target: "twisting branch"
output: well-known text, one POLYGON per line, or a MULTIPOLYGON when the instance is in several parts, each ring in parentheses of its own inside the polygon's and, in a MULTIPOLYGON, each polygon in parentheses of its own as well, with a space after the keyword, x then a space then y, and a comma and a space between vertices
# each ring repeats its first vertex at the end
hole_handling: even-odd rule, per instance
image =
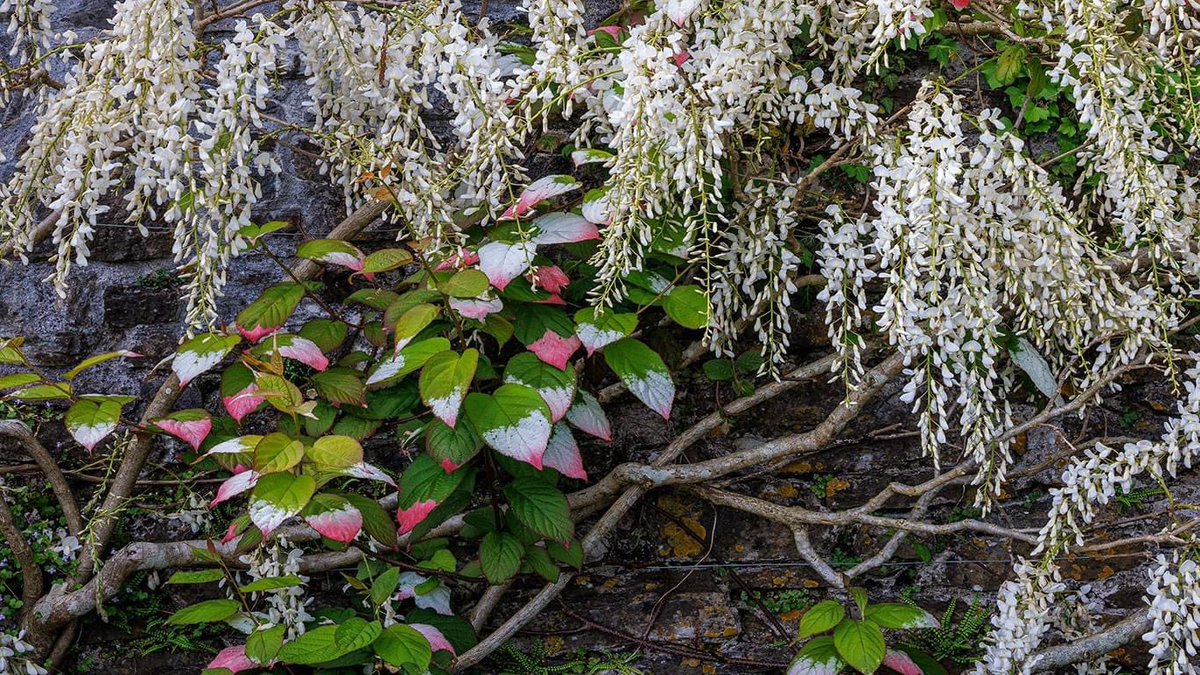
POLYGON ((1073 664, 1094 660, 1125 645, 1151 629, 1152 622, 1147 612, 1139 609, 1117 623, 1104 630, 1094 634, 1043 650, 1030 661, 1035 663, 1034 671, 1041 673, 1056 672, 1073 664))
MULTIPOLYGON (((785 456, 817 451, 832 442, 836 436, 883 388, 902 367, 902 358, 893 354, 867 374, 860 387, 835 408, 823 422, 811 431, 783 437, 757 447, 720 458, 727 461, 715 467, 708 462, 665 468, 677 455, 666 451, 649 466, 631 465, 642 469, 633 473, 643 480, 628 480, 629 484, 582 540, 585 556, 594 554, 602 547, 605 539, 646 492, 657 486, 706 480, 785 456)), ((505 643, 561 593, 574 575, 564 572, 557 581, 547 585, 494 632, 479 642, 475 647, 456 658, 452 665, 453 672, 460 672, 477 664, 505 643)), ((619 466, 603 483, 622 471, 619 466)))
POLYGON ((43 592, 44 584, 41 568, 37 565, 33 551, 20 529, 15 524, 12 512, 5 498, 8 491, 6 487, 0 486, 0 531, 21 569, 23 613, 28 614, 35 603, 43 592))
POLYGON ((14 439, 34 460, 48 482, 63 512, 70 534, 78 536, 84 531, 85 527, 77 501, 65 476, 55 460, 33 434, 29 427, 24 422, 17 420, 0 420, 0 436, 14 439))

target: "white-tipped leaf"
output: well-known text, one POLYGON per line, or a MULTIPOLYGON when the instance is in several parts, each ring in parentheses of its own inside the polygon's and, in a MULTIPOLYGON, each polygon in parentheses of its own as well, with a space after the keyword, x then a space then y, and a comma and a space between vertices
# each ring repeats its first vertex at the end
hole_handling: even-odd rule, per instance
POLYGON ((498 452, 514 459, 528 463, 538 469, 542 468, 542 459, 548 443, 552 427, 550 411, 536 390, 522 385, 504 384, 491 395, 473 393, 468 396, 465 404, 466 412, 475 428, 486 443, 498 452))

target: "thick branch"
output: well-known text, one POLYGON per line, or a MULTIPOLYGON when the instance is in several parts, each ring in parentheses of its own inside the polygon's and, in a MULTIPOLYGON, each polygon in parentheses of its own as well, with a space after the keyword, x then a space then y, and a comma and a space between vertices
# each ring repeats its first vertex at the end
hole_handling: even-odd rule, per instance
POLYGON ((77 501, 61 469, 45 447, 40 443, 26 424, 18 420, 0 420, 0 436, 8 437, 17 441, 36 463, 50 485, 63 512, 70 534, 77 536, 83 532, 85 527, 77 501))
MULTIPOLYGON (((688 480, 674 480, 672 470, 678 469, 680 474, 691 482, 710 479, 744 468, 800 452, 818 450, 829 444, 841 431, 902 367, 902 359, 894 354, 868 373, 859 389, 837 406, 823 422, 810 432, 789 436, 719 459, 730 460, 719 467, 712 467, 710 462, 663 468, 677 456, 667 451, 649 466, 642 466, 644 480, 631 483, 582 540, 585 557, 600 549, 608 534, 647 491, 654 487, 688 480)), ((535 617, 566 587, 573 575, 564 572, 556 582, 547 585, 499 628, 453 662, 451 671, 460 672, 477 664, 506 642, 529 621, 535 617)), ((621 466, 612 473, 620 473, 621 466)))
POLYGON ((1076 639, 1041 651, 1034 659, 1036 672, 1056 672, 1073 664, 1088 662, 1101 657, 1129 643, 1151 629, 1152 623, 1147 612, 1139 609, 1117 623, 1100 632, 1081 639, 1076 639))
POLYGON ((4 497, 5 489, 0 494, 0 530, 21 569, 22 579, 22 596, 24 612, 28 613, 43 592, 44 582, 41 569, 36 563, 32 549, 19 528, 15 524, 12 513, 4 497))

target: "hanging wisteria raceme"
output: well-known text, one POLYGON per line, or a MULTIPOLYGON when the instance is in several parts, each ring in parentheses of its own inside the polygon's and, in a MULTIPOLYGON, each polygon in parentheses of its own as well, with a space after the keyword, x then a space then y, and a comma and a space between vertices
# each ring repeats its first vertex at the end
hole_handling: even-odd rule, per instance
MULTIPOLYGON (((1179 402, 1175 417, 1169 421, 1160 440, 1128 443, 1120 450, 1099 444, 1082 458, 1074 458, 1062 476, 1063 487, 1051 489, 1053 501, 1048 520, 1039 533, 1037 547, 1014 566, 1015 579, 1005 582, 999 593, 999 611, 993 619, 995 630, 990 637, 986 656, 976 669, 976 673, 1032 673, 1037 664, 1034 655, 1050 625, 1046 608, 1054 604, 1056 595, 1065 589, 1056 558, 1085 543, 1085 527, 1094 521, 1101 509, 1119 494, 1131 491, 1137 477, 1145 475, 1161 484, 1176 477, 1181 469, 1189 469, 1200 452, 1200 366, 1193 365, 1185 375, 1186 398, 1179 402)), ((1161 646, 1160 640, 1172 641, 1176 622, 1186 623, 1187 615, 1169 611, 1169 605, 1159 599, 1162 593, 1169 593, 1173 582, 1164 577, 1166 591, 1152 588, 1151 614, 1158 624, 1165 626, 1165 633, 1146 634, 1148 640, 1161 646)), ((1172 658, 1168 650, 1157 648, 1152 652, 1154 665, 1165 657, 1172 658)), ((1189 357, 1194 363, 1200 354, 1192 353, 1189 357)), ((1161 672, 1189 672, 1168 670, 1161 672)))
POLYGON ((277 68, 278 51, 284 45, 287 32, 258 14, 253 31, 247 22, 238 21, 233 38, 225 43, 222 59, 216 64, 216 85, 202 103, 194 126, 201 139, 194 143, 194 155, 198 163, 190 188, 192 198, 189 204, 181 205, 181 199, 163 200, 171 205, 165 215, 167 220, 176 222, 174 248, 176 258, 187 270, 187 321, 189 326, 204 325, 216 314, 216 301, 223 286, 230 258, 237 255, 246 245, 238 232, 251 224, 252 209, 262 196, 261 186, 255 176, 280 169, 272 155, 262 151, 256 132, 263 128, 262 110, 266 107, 271 81, 277 68))
POLYGON ((1151 662, 1149 672, 1155 675, 1183 675, 1197 672, 1192 663, 1200 652, 1200 639, 1197 635, 1197 627, 1200 623, 1200 606, 1195 601, 1195 589, 1200 587, 1200 572, 1195 557, 1195 548, 1172 551, 1170 560, 1164 554, 1157 557, 1157 566, 1150 571, 1150 580, 1147 590, 1147 602, 1152 620, 1152 630, 1143 635, 1143 640, 1150 643, 1151 662))

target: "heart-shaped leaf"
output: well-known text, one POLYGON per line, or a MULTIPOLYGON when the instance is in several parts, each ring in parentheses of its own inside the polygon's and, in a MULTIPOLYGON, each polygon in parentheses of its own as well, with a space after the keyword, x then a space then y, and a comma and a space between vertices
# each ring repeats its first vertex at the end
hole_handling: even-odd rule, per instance
POLYGON ((551 414, 545 403, 536 390, 522 385, 504 384, 491 395, 473 393, 468 396, 465 403, 467 415, 485 442, 496 451, 540 469, 542 465, 542 459, 551 433, 551 414))

